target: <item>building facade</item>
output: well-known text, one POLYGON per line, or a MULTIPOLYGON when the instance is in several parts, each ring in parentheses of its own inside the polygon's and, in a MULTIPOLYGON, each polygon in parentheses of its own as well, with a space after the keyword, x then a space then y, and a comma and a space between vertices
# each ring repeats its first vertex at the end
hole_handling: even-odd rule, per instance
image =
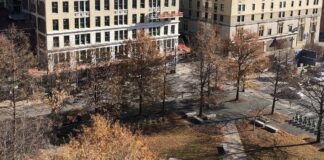
POLYGON ((161 51, 165 49, 171 51, 176 49, 178 42, 179 17, 182 15, 179 11, 179 0, 23 0, 23 11, 31 15, 31 21, 35 22, 36 32, 37 38, 38 58, 43 67, 47 67, 51 71, 59 64, 66 63, 73 67, 87 63, 97 63, 114 59, 118 59, 118 54, 126 40, 135 38, 137 31, 143 30, 156 39, 160 46, 161 51))
POLYGON ((0 8, 2 7, 7 9, 11 12, 16 13, 20 13, 21 11, 22 6, 21 5, 21 1, 23 0, 0 0, 0 8))
POLYGON ((290 48, 299 48, 308 43, 318 42, 319 38, 320 23, 322 8, 322 0, 182 0, 180 8, 184 13, 183 21, 180 28, 182 33, 190 35, 196 32, 198 22, 204 22, 212 24, 218 28, 219 32, 223 38, 232 38, 240 29, 245 29, 257 32, 264 44, 264 51, 269 52, 273 50, 272 44, 274 40, 284 43, 290 48))
MULTIPOLYGON (((323 37, 324 35, 323 36, 324 32, 324 16, 323 16, 321 16, 321 21, 320 32, 323 34, 320 34, 320 37, 323 37)), ((322 15, 324 14, 324 3, 322 4, 323 6, 321 11, 322 13, 322 15)))

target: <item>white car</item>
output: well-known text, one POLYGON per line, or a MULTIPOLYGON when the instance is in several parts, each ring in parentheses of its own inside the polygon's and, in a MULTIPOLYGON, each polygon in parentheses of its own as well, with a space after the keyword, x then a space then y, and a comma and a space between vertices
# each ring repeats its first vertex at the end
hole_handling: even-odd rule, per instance
POLYGON ((312 77, 309 82, 312 84, 319 83, 320 82, 324 82, 324 72, 319 72, 316 76, 312 77))

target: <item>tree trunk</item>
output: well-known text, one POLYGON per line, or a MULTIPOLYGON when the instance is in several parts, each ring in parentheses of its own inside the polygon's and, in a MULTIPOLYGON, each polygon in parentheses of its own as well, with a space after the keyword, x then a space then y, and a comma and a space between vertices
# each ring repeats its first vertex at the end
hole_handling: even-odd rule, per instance
POLYGON ((202 83, 201 85, 200 98, 200 105, 199 116, 202 116, 204 101, 204 95, 203 91, 204 87, 202 83))
POLYGON ((96 107, 98 104, 98 97, 97 92, 98 94, 97 87, 97 82, 94 83, 96 83, 94 87, 94 99, 96 107))
POLYGON ((167 71, 167 62, 166 57, 166 53, 164 50, 164 73, 163 88, 163 96, 162 111, 163 116, 165 113, 165 106, 166 92, 166 85, 167 71))
POLYGON ((276 96, 277 98, 277 87, 278 85, 277 80, 274 88, 273 99, 271 114, 273 115, 275 110, 275 107, 277 99, 276 96))
POLYGON ((211 93, 210 86, 210 67, 207 72, 207 95, 209 99, 211 93))
POLYGON ((139 116, 142 115, 142 109, 143 101, 143 97, 142 93, 143 93, 142 81, 142 77, 140 74, 140 79, 138 85, 139 89, 138 87, 139 91, 139 113, 138 114, 139 116))
POLYGON ((239 63, 238 66, 237 81, 236 92, 236 96, 235 101, 238 101, 239 99, 239 93, 240 87, 241 75, 240 71, 241 73, 241 66, 239 63))
POLYGON ((322 124, 323 116, 319 116, 318 122, 317 125, 317 131, 316 142, 319 143, 321 142, 321 137, 322 131, 321 133, 322 128, 322 124))
POLYGON ((242 87, 242 92, 245 92, 246 84, 246 75, 244 75, 242 79, 242 84, 243 82, 242 87))
POLYGON ((277 68, 275 80, 274 90, 273 95, 273 100, 272 104, 271 115, 273 115, 275 110, 275 107, 277 99, 277 94, 279 79, 279 68, 277 68))
POLYGON ((202 112, 204 103, 204 83, 205 85, 204 80, 204 74, 203 72, 204 60, 202 57, 200 60, 200 105, 199 112, 199 116, 202 116, 202 112))
POLYGON ((165 106, 166 92, 166 75, 164 75, 163 89, 163 99, 162 110, 162 114, 166 113, 165 112, 165 106))
POLYGON ((319 120, 318 118, 317 131, 316 142, 319 143, 321 142, 322 126, 322 123, 324 111, 324 99, 323 95, 322 95, 320 103, 319 120))
MULTIPOLYGON (((13 111, 13 159, 15 160, 16 158, 16 95, 15 91, 16 83, 16 77, 17 79, 16 72, 17 68, 16 63, 16 58, 15 56, 17 55, 13 55, 13 75, 12 73, 13 79, 12 95, 13 111)), ((12 52, 12 54, 14 54, 13 52, 13 48, 11 48, 12 52)))
POLYGON ((138 115, 142 115, 142 104, 143 98, 141 93, 140 93, 139 106, 139 111, 138 115))
POLYGON ((218 86, 218 67, 216 67, 215 72, 215 86, 218 86))
MULTIPOLYGON (((15 87, 14 85, 13 90, 12 94, 13 94, 12 98, 13 106, 13 159, 17 158, 16 157, 16 98, 15 91, 15 87)), ((15 81, 14 84, 15 86, 15 81)))
POLYGON ((239 99, 239 95, 240 83, 240 79, 238 76, 237 81, 236 92, 236 96, 235 100, 238 101, 239 99))

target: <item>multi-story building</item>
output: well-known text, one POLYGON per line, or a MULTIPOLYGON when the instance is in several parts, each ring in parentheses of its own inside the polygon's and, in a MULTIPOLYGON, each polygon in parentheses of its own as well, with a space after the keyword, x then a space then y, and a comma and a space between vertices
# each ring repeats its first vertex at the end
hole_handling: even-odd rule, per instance
POLYGON ((280 43, 286 43, 289 48, 297 48, 302 46, 307 43, 313 43, 318 41, 319 34, 322 4, 322 0, 182 0, 180 8, 184 13, 184 17, 181 26, 181 32, 189 35, 196 32, 198 22, 204 22, 213 24, 218 28, 219 32, 223 38, 232 38, 239 30, 244 29, 250 30, 256 32, 264 43, 264 49, 266 52, 274 49, 271 45, 275 38, 276 41, 280 40, 280 43))
POLYGON ((135 38, 138 30, 143 30, 153 36, 160 45, 161 51, 165 49, 171 51, 176 49, 178 42, 178 32, 179 18, 182 14, 179 11, 179 0, 23 0, 23 11, 31 15, 31 21, 35 21, 36 32, 37 38, 38 58, 41 64, 51 70, 58 64, 67 63, 72 67, 76 67, 80 64, 89 63, 97 63, 118 58, 118 54, 126 40, 135 38))
MULTIPOLYGON (((323 36, 324 32, 324 16, 322 16, 321 15, 321 19, 320 32, 323 34, 319 34, 321 35, 319 36, 323 38, 324 34, 323 36)), ((324 15, 324 3, 322 4, 323 6, 321 11, 322 13, 322 15, 324 15)))
POLYGON ((21 7, 21 0, 0 0, 0 8, 2 7, 7 9, 11 12, 18 13, 20 13, 22 5, 21 7))

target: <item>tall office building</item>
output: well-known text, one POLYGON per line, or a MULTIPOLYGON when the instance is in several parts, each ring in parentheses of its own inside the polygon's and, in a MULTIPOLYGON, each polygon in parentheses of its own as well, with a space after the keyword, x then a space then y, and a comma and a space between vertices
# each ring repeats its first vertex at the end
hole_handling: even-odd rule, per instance
POLYGON ((47 67, 51 71, 59 64, 63 63, 68 64, 72 67, 87 63, 97 63, 118 58, 118 54, 122 47, 124 41, 135 38, 138 30, 143 30, 156 39, 160 46, 161 51, 165 49, 171 51, 176 49, 178 42, 178 33, 179 17, 183 15, 179 11, 179 0, 23 0, 23 11, 31 15, 31 21, 35 22, 37 38, 38 58, 43 67, 47 67))
POLYGON ((275 38, 277 42, 288 44, 286 46, 290 48, 297 48, 301 47, 307 43, 311 43, 318 42, 319 38, 320 22, 321 18, 322 0, 182 0, 180 8, 184 13, 184 17, 181 26, 181 32, 189 35, 196 32, 198 22, 204 22, 215 25, 223 38, 232 38, 239 30, 244 29, 250 30, 256 32, 264 43, 264 51, 269 52, 275 48, 271 46, 275 38))

